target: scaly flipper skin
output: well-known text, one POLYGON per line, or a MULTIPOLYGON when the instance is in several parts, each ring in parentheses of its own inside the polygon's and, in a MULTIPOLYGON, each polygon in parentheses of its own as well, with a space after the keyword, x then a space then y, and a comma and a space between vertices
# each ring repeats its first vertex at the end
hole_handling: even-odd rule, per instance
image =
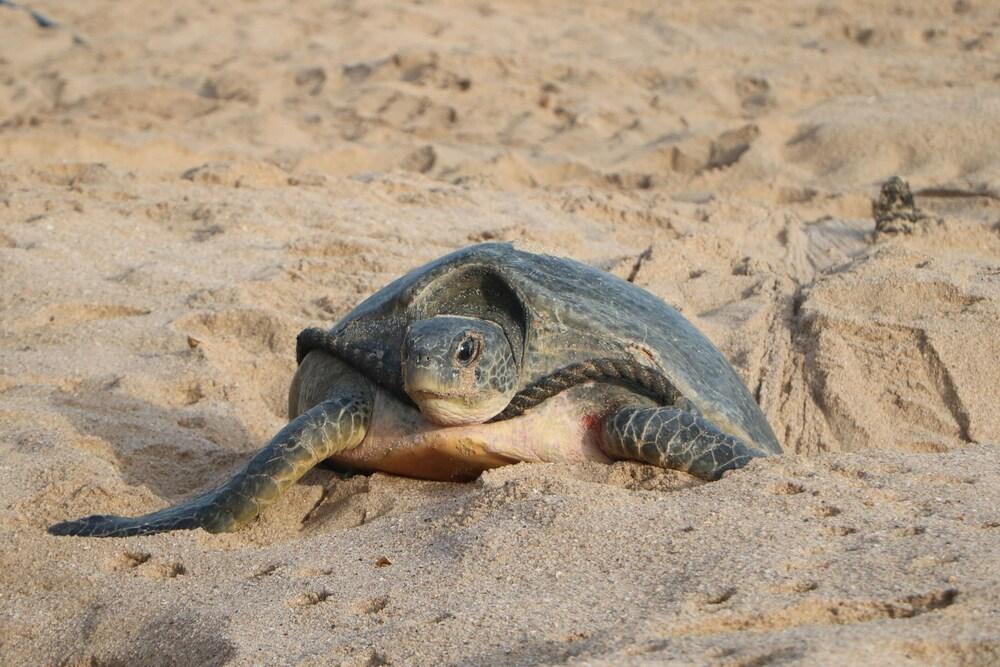
POLYGON ((725 471, 742 467, 754 458, 766 456, 767 452, 751 447, 738 438, 724 433, 698 413, 672 407, 625 407, 606 420, 603 428, 602 449, 612 457, 639 461, 666 468, 680 470, 709 481, 719 479, 725 471))
POLYGON ((339 395, 316 405, 290 422, 232 478, 217 488, 179 505, 135 518, 104 515, 96 515, 56 524, 48 528, 49 534, 97 537, 117 537, 154 534, 168 531, 201 528, 213 533, 234 531, 252 520, 285 490, 319 462, 334 454, 358 446, 365 437, 371 420, 373 394, 367 385, 359 385, 351 391, 340 391, 339 395))

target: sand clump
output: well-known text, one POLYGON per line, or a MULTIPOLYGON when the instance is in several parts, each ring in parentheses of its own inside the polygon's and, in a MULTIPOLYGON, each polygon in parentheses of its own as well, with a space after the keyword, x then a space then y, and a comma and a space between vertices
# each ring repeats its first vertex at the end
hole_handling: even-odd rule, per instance
POLYGON ((516 3, 294 3, 129 5, 95 2, 31 4, 61 24, 43 29, 26 13, 0 6, 0 179, 0 560, 0 655, 9 664, 457 665, 538 664, 994 664, 1000 661, 1000 483, 1000 124, 996 50, 1000 13, 986 2, 916 3, 885 9, 862 3, 516 3), (178 501, 223 479, 283 425, 297 331, 332 321, 402 272, 460 246, 489 239, 573 257, 631 279, 681 310, 731 358, 788 452, 706 485, 683 474, 633 464, 519 465, 490 471, 468 485, 423 482, 380 474, 343 480, 327 469, 311 472, 250 528, 227 536, 195 532, 110 540, 73 540, 45 535, 48 523, 92 513, 138 514, 178 501), (921 215, 897 217, 877 232, 871 204, 893 174, 908 181, 921 215))

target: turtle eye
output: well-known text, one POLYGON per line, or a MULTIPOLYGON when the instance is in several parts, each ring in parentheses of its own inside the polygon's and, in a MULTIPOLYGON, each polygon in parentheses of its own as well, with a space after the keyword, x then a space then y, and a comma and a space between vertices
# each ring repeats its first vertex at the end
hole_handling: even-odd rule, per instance
POLYGON ((481 349, 481 344, 479 340, 472 336, 467 336, 459 346, 455 354, 456 360, 463 365, 467 365, 471 363, 479 357, 481 349))

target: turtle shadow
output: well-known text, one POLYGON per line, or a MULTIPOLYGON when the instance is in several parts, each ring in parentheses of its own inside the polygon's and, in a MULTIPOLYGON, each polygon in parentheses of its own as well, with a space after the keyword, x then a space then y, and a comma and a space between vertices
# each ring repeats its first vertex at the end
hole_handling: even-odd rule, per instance
MULTIPOLYGON (((194 615, 181 608, 159 614, 132 630, 133 620, 114 617, 121 612, 107 611, 99 615, 93 608, 83 622, 84 645, 104 647, 86 652, 90 655, 68 656, 62 664, 89 664, 107 667, 124 667, 130 665, 144 665, 160 667, 187 665, 221 666, 230 661, 237 652, 236 645, 224 636, 223 625, 218 619, 194 615)), ((101 605, 100 610, 110 609, 101 605)))
POLYGON ((486 652, 472 656, 466 656, 462 664, 473 666, 487 666, 501 664, 524 665, 545 665, 564 664, 574 659, 587 657, 591 652, 597 650, 609 640, 605 632, 599 632, 593 635, 583 632, 571 634, 561 640, 556 639, 520 640, 516 645, 492 652, 486 652))
POLYGON ((173 407, 160 406, 115 390, 116 382, 87 381, 72 391, 58 389, 49 397, 55 410, 70 421, 80 435, 73 445, 91 456, 112 462, 126 484, 145 486, 162 499, 177 499, 221 481, 265 443, 257 441, 237 418, 197 404, 173 407))

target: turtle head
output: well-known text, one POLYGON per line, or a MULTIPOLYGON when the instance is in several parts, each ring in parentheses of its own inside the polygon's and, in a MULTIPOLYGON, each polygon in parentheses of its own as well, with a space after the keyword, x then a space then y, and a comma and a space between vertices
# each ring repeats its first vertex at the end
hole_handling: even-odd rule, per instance
POLYGON ((459 316, 442 315, 411 323, 402 350, 402 365, 404 389, 428 420, 443 425, 482 423, 500 413, 507 405, 516 392, 518 371, 511 345, 502 327, 488 320, 459 316))

